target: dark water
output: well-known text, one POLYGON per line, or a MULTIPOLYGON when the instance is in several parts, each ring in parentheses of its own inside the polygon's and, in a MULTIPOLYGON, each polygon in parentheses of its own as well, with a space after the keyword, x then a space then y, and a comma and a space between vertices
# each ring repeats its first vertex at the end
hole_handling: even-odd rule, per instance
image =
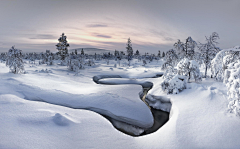
POLYGON ((160 110, 152 108, 151 107, 151 111, 153 115, 154 121, 154 123, 152 127, 144 131, 140 136, 146 135, 152 133, 156 131, 164 125, 169 119, 169 112, 167 112, 160 110))
MULTIPOLYGON (((150 108, 150 109, 152 113, 154 119, 154 123, 152 127, 144 130, 144 132, 139 135, 136 135, 131 132, 125 131, 124 129, 118 128, 113 125, 115 128, 120 131, 128 135, 136 137, 137 136, 143 136, 149 134, 150 134, 156 131, 164 125, 169 119, 169 112, 166 112, 159 109, 155 109, 151 107, 150 108)), ((147 95, 148 91, 152 88, 153 84, 152 82, 144 82, 146 83, 142 83, 138 84, 141 85, 143 90, 142 89, 142 93, 140 96, 140 97, 143 101, 145 97, 144 95, 147 95)), ((98 84, 103 84, 99 82, 100 79, 109 78, 122 78, 121 76, 115 75, 102 75, 100 76, 95 76, 93 77, 93 81, 98 84)), ((118 121, 108 116, 102 115, 104 117, 110 121, 113 124, 113 121, 118 121)), ((162 75, 162 74, 152 77, 154 78, 161 77, 162 75)), ((109 85, 119 85, 116 83, 117 84, 113 83, 109 84, 104 83, 104 84, 109 85)), ((129 125, 131 124, 126 124, 126 123, 124 124, 129 125)), ((135 127, 137 128, 137 126, 132 126, 135 127)), ((121 123, 123 123, 122 121, 121 123)))

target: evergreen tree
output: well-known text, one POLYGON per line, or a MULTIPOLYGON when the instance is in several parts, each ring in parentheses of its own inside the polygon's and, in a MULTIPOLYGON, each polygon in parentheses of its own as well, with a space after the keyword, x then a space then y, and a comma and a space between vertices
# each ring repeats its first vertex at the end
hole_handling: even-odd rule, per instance
POLYGON ((162 56, 163 57, 165 57, 165 53, 163 51, 162 56))
POLYGON ((130 67, 130 62, 132 59, 133 53, 132 44, 130 39, 129 37, 127 42, 126 46, 127 44, 126 50, 127 48, 127 57, 129 64, 128 64, 130 67))
POLYGON ((82 47, 81 54, 82 55, 84 55, 84 51, 82 47))
POLYGON ((56 46, 59 52, 60 58, 61 56, 62 63, 62 65, 64 60, 65 62, 65 59, 68 55, 68 49, 69 45, 67 41, 67 36, 63 35, 65 34, 63 32, 61 36, 58 40, 59 42, 56 46))
POLYGON ((135 55, 140 55, 139 51, 137 49, 135 55))
POLYGON ((14 46, 12 46, 11 50, 10 48, 7 55, 6 66, 10 66, 9 67, 12 73, 16 74, 19 73, 24 72, 24 64, 22 58, 23 58, 22 51, 14 48, 14 46))
POLYGON ((79 54, 77 53, 77 49, 75 49, 75 55, 79 54))
POLYGON ((158 53, 158 57, 161 57, 161 53, 159 49, 158 53))
POLYGON ((119 56, 119 51, 115 50, 114 55, 115 57, 119 56))

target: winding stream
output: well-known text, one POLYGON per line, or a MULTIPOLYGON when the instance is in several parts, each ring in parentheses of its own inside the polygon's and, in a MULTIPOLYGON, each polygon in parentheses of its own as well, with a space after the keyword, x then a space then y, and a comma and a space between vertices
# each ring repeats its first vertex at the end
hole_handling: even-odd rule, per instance
MULTIPOLYGON (((135 79, 124 78, 118 75, 98 75, 100 76, 95 76, 93 77, 93 81, 98 84, 112 85, 129 84, 137 84, 142 86, 142 90, 140 93, 140 99, 148 106, 152 113, 154 119, 154 123, 152 127, 144 130, 144 129, 122 122, 105 115, 101 115, 103 116, 111 122, 116 129, 128 135, 135 136, 141 136, 146 135, 152 133, 156 131, 164 125, 169 119, 169 112, 166 112, 159 109, 153 109, 155 108, 149 106, 147 102, 146 103, 145 98, 149 90, 152 89, 153 85, 153 83, 152 82, 144 81, 139 81, 135 79), (110 81, 102 81, 102 79, 108 79, 114 79, 110 81)), ((157 78, 162 76, 162 74, 158 74, 155 76, 151 78, 157 78)))

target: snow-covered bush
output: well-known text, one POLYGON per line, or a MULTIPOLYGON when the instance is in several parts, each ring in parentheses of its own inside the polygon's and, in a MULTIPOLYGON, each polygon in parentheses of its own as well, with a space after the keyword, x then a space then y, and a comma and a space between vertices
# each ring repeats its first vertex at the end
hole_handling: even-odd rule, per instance
POLYGON ((84 59, 80 58, 78 59, 72 59, 68 60, 68 64, 67 65, 69 70, 76 72, 76 75, 79 74, 80 70, 83 69, 84 69, 84 59))
POLYGON ((182 75, 189 76, 189 80, 192 76, 194 78, 196 82, 198 82, 202 80, 202 77, 200 72, 198 63, 197 62, 193 60, 189 60, 186 58, 182 59, 177 65, 177 69, 178 75, 182 75))
POLYGON ((195 82, 199 82, 202 81, 202 76, 200 72, 198 63, 196 61, 192 60, 191 59, 189 67, 191 76, 195 79, 195 82))
MULTIPOLYGON (((43 70, 45 69, 43 69, 38 72, 43 73, 52 73, 52 71, 47 69, 43 70)), ((36 71, 38 71, 37 69, 36 71)))
POLYGON ((177 94, 183 90, 186 89, 187 82, 186 80, 186 76, 179 75, 175 75, 171 78, 172 77, 166 77, 166 79, 164 79, 164 80, 161 84, 162 90, 168 94, 177 94))
POLYGON ((171 66, 169 66, 166 70, 163 76, 163 80, 164 79, 162 83, 161 84, 162 90, 168 94, 177 94, 186 88, 186 83, 187 85, 186 79, 187 77, 182 75, 178 75, 177 72, 178 71, 171 66))
POLYGON ((2 61, 6 61, 7 57, 7 53, 1 53, 0 56, 0 60, 2 61))
POLYGON ((7 55, 6 66, 9 66, 11 72, 15 74, 19 73, 24 72, 24 63, 22 59, 23 55, 22 57, 22 51, 14 48, 14 46, 10 49, 9 50, 7 55))
POLYGON ((85 64, 85 65, 90 66, 91 66, 95 65, 94 61, 91 59, 89 59, 85 64))
POLYGON ((169 66, 168 67, 164 73, 163 76, 164 79, 170 79, 174 77, 177 73, 177 69, 173 68, 175 67, 169 66))
POLYGON ((47 53, 43 54, 42 61, 38 62, 41 64, 53 65, 53 53, 50 52, 50 50, 46 50, 46 52, 47 53))

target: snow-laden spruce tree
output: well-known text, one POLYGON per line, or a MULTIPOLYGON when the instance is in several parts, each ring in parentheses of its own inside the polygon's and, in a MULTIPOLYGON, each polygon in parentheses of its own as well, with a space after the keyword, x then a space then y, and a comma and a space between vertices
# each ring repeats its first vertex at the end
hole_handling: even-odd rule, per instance
POLYGON ((195 82, 197 82, 202 81, 201 74, 200 72, 198 63, 196 61, 187 59, 188 58, 185 58, 181 60, 177 65, 177 69, 178 75, 183 75, 188 76, 188 82, 192 76, 195 80, 195 82))
POLYGON ((159 49, 158 53, 158 57, 161 58, 161 53, 159 49))
POLYGON ((214 32, 208 37, 206 37, 206 43, 200 43, 200 45, 198 47, 201 52, 201 55, 203 59, 203 61, 205 65, 205 78, 207 75, 207 71, 209 67, 210 69, 212 59, 213 59, 220 50, 220 48, 216 47, 216 44, 218 44, 216 40, 219 39, 219 35, 215 32, 214 32))
POLYGON ((178 53, 178 54, 180 57, 181 58, 185 57, 191 60, 193 59, 194 55, 194 50, 197 44, 190 36, 186 39, 186 42, 184 43, 179 40, 174 44, 174 47, 177 49, 178 53))
POLYGON ((130 67, 130 62, 132 59, 133 55, 133 51, 132 44, 130 39, 129 37, 127 42, 126 46, 127 44, 126 50, 127 48, 127 56, 128 64, 130 67))
POLYGON ((168 51, 167 50, 165 57, 165 61, 162 66, 163 71, 164 70, 169 66, 174 66, 176 64, 178 57, 173 49, 172 49, 168 51))
POLYGON ((69 45, 67 41, 67 36, 63 35, 65 34, 63 32, 61 36, 58 40, 59 42, 56 46, 59 52, 59 54, 61 58, 61 64, 64 65, 65 65, 65 60, 68 55, 68 49, 69 45))
POLYGON ((82 55, 84 55, 84 51, 82 47, 81 54, 82 55))
POLYGON ((1 53, 0 56, 0 60, 2 61, 6 61, 7 57, 7 53, 1 53))
POLYGON ((15 74, 19 73, 24 72, 24 64, 22 58, 23 58, 22 51, 17 49, 16 50, 14 46, 12 46, 11 50, 10 48, 7 54, 6 65, 7 66, 9 67, 11 72, 15 74))

